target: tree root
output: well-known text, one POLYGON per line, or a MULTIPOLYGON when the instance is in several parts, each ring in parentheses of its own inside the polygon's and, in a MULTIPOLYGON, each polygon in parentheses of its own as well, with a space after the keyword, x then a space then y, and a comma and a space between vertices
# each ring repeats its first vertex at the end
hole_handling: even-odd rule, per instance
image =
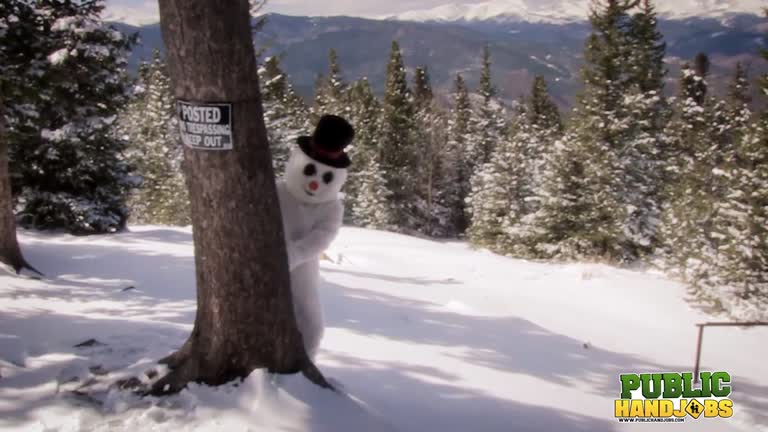
POLYGON ((179 367, 187 361, 190 356, 192 343, 188 340, 182 347, 173 353, 165 357, 158 361, 159 364, 167 365, 170 369, 175 369, 179 367))
POLYGON ((337 391, 327 380, 322 373, 312 361, 310 361, 302 368, 301 372, 309 381, 321 387, 322 388, 337 392, 337 391))
MULTIPOLYGON (((167 365, 171 370, 167 375, 160 379, 141 394, 145 396, 165 396, 177 393, 185 388, 189 382, 198 382, 202 380, 199 362, 193 357, 193 344, 188 340, 179 350, 160 360, 160 364, 167 365)), ((290 372, 295 373, 299 372, 312 383, 326 389, 336 392, 338 391, 331 385, 304 350, 302 345, 299 368, 290 372)), ((249 373, 262 366, 255 365, 249 369, 249 373)))
POLYGON ((24 257, 19 254, 10 254, 13 255, 9 257, 5 256, 0 256, 0 262, 3 262, 10 266, 15 271, 18 276, 22 270, 26 269, 40 276, 41 277, 45 277, 43 273, 33 267, 26 261, 24 257))
POLYGON ((173 369, 165 376, 152 385, 144 395, 147 396, 166 396, 178 393, 186 387, 188 383, 199 379, 199 368, 196 360, 189 358, 178 367, 173 369))
POLYGON ((45 275, 38 270, 33 267, 25 260, 23 260, 20 267, 19 267, 15 269, 18 275, 22 269, 26 269, 30 271, 35 273, 41 277, 45 277, 45 275))

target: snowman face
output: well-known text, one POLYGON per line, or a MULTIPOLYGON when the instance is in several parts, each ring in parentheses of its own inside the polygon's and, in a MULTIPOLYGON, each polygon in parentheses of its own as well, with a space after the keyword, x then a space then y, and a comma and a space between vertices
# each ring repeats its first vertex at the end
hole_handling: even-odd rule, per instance
POLYGON ((338 199, 340 191, 347 178, 347 170, 328 166, 312 159, 298 148, 294 148, 286 165, 284 177, 288 191, 296 198, 301 201, 312 204, 317 204, 338 199))

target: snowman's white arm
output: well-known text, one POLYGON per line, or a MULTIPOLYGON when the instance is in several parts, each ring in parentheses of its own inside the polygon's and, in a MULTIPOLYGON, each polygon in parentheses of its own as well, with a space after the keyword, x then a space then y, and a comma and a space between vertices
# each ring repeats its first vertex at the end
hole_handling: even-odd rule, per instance
POLYGON ((308 261, 318 258, 330 245, 337 235, 343 221, 343 206, 340 204, 333 209, 328 218, 316 224, 308 234, 302 238, 294 241, 289 242, 288 247, 289 265, 291 270, 308 261))

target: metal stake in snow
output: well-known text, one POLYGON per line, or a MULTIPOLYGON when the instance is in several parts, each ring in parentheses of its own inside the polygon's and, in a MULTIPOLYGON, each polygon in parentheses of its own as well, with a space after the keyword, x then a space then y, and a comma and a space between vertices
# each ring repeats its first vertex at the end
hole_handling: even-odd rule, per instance
POLYGON ((699 377, 700 361, 704 327, 708 326, 717 327, 745 327, 768 326, 768 322, 710 322, 706 323, 695 324, 698 328, 698 334, 696 356, 694 372, 694 382, 698 383, 700 379, 699 377))

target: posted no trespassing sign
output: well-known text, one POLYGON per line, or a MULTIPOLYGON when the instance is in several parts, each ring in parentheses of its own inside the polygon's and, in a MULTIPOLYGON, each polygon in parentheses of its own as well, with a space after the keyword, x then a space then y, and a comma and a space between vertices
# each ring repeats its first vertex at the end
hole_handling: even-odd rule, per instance
POLYGON ((177 105, 180 133, 182 141, 187 147, 200 150, 231 150, 233 146, 232 125, 232 105, 225 103, 202 103, 182 101, 178 101, 177 105))

